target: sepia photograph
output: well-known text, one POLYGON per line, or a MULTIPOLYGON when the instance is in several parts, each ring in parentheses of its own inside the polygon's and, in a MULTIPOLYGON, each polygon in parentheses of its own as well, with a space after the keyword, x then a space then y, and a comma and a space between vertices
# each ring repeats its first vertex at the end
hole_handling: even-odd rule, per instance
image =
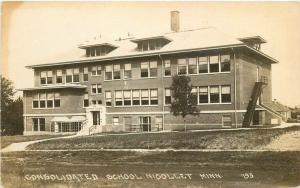
POLYGON ((145 2, 115 1, 67 1, 3 1, 1 5, 1 143, 1 173, 0 188, 183 188, 254 188, 300 187, 300 42, 300 2, 268 1, 263 2, 247 1, 206 2, 202 1, 149 1, 145 2))

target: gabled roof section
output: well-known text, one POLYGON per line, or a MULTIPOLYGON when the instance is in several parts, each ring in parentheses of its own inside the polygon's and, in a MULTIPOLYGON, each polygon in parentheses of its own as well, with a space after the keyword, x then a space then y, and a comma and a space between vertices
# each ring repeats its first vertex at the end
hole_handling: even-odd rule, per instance
MULTIPOLYGON (((93 44, 89 43, 83 44, 86 46, 90 45, 105 44, 110 44, 118 47, 109 53, 104 56, 98 56, 86 57, 84 50, 80 50, 76 47, 69 55, 67 54, 51 60, 46 61, 47 63, 43 64, 39 64, 27 66, 27 68, 36 68, 50 66, 54 66, 72 64, 87 62, 102 61, 121 59, 139 57, 158 55, 170 54, 186 52, 225 48, 242 47, 248 47, 245 43, 220 31, 213 27, 209 27, 207 28, 202 28, 193 30, 189 30, 177 32, 169 32, 162 35, 157 35, 132 38, 124 39, 125 40, 106 41, 102 38, 100 43, 95 42, 95 40, 93 44), (135 42, 148 39, 156 38, 161 37, 172 41, 157 50, 149 51, 138 51, 135 42)), ((249 47, 248 51, 253 51, 253 53, 268 59, 272 62, 276 63, 278 61, 259 51, 253 49, 253 50, 249 47)))

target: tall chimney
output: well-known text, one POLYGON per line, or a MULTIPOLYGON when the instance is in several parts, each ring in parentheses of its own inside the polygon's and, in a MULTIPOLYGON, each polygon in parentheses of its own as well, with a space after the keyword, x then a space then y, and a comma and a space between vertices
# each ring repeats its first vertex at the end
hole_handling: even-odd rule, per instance
POLYGON ((180 29, 180 24, 179 11, 171 11, 171 30, 175 32, 178 32, 180 29))

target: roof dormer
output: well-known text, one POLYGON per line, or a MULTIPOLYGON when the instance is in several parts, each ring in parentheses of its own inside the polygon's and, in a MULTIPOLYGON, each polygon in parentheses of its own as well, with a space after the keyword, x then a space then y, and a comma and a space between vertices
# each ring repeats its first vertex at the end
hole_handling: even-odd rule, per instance
POLYGON ((147 51, 158 50, 160 49, 170 42, 172 40, 164 36, 157 36, 153 37, 144 37, 130 40, 133 42, 137 44, 138 45, 137 48, 138 51, 147 51))
POLYGON ((246 44, 246 45, 251 47, 255 49, 260 51, 261 49, 261 44, 266 43, 267 43, 267 41, 261 37, 259 36, 255 36, 251 37, 239 38, 240 41, 246 44))
POLYGON ((115 49, 117 48, 117 46, 109 43, 102 43, 98 44, 85 44, 79 45, 79 48, 87 50, 86 51, 86 57, 101 56, 103 56, 109 53, 115 49))

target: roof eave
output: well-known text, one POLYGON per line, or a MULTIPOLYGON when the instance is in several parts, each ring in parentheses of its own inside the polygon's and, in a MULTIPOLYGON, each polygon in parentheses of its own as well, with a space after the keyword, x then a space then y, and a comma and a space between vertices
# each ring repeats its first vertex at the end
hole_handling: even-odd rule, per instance
POLYGON ((273 64, 279 63, 280 62, 276 59, 260 51, 250 47, 246 45, 244 46, 249 49, 250 49, 250 50, 255 52, 270 60, 273 64))
POLYGON ((226 48, 234 48, 246 46, 245 44, 239 43, 240 44, 235 44, 218 46, 201 48, 197 48, 180 50, 167 51, 159 52, 155 51, 157 52, 143 54, 125 55, 124 56, 110 57, 97 59, 93 59, 75 60, 62 62, 56 63, 41 64, 31 65, 25 66, 25 68, 31 69, 44 67, 62 65, 67 65, 75 63, 83 63, 88 62, 101 61, 114 60, 126 58, 144 57, 156 55, 162 55, 179 53, 188 52, 199 51, 210 50, 226 48))

